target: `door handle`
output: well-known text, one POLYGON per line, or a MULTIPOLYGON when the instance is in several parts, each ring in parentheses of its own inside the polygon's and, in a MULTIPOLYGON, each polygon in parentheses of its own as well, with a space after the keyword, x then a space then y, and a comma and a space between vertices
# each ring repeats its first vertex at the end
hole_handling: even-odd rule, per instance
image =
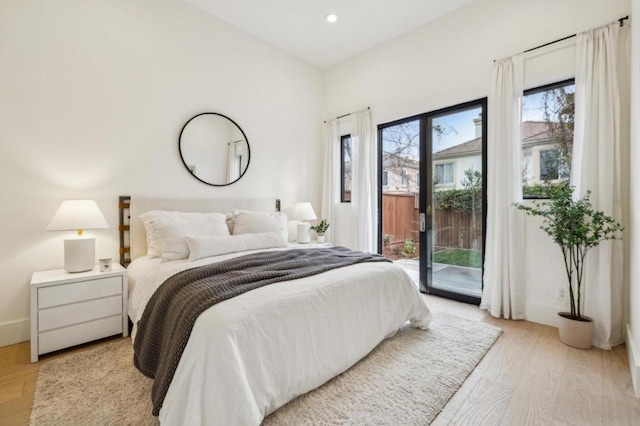
POLYGON ((425 232, 426 230, 426 218, 425 213, 420 213, 419 216, 420 228, 420 232, 425 232))

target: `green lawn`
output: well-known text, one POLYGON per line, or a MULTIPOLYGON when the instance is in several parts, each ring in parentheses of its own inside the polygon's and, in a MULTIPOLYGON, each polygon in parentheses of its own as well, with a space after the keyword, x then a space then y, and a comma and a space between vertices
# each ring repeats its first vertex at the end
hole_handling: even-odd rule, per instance
POLYGON ((482 256, 481 251, 477 250, 463 249, 456 248, 454 249, 450 249, 437 252, 433 254, 433 261, 437 263, 478 268, 481 268, 482 264, 482 256))

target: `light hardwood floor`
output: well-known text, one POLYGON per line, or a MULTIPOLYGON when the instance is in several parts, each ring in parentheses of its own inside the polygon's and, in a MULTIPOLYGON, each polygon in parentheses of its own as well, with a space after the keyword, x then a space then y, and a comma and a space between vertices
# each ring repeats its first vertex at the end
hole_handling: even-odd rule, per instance
MULTIPOLYGON (((477 367, 435 420, 433 425, 575 425, 640 425, 640 400, 633 395, 625 349, 623 345, 611 351, 573 349, 559 342, 556 329, 525 321, 509 321, 492 318, 476 307, 431 296, 424 296, 432 311, 446 311, 467 319, 486 322, 501 327, 505 331, 477 367)), ((32 365, 29 361, 29 342, 0 348, 0 425, 28 425, 38 369, 41 364, 71 351, 63 351, 42 357, 40 362, 32 365)), ((72 350, 78 351, 104 344, 101 340, 72 350)))

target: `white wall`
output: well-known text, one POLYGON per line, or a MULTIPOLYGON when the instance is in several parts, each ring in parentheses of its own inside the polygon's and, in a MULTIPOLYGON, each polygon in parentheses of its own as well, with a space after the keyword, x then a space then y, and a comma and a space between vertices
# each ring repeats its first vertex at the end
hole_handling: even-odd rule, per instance
MULTIPOLYGON (((523 0, 479 0, 440 19, 328 69, 324 76, 324 116, 329 119, 370 105, 375 125, 485 97, 489 93, 490 73, 493 61, 560 38, 599 26, 629 14, 629 0, 565 0, 561 2, 550 0, 529 1, 523 0)), ((562 261, 557 248, 539 228, 536 219, 527 218, 526 240, 526 266, 527 318, 533 321, 554 325, 558 308, 554 295, 556 285, 564 285, 565 278, 562 261)), ((537 65, 528 67, 532 75, 525 76, 531 85, 535 79, 538 85, 570 77, 562 69, 573 61, 568 50, 536 61, 537 65), (545 67, 550 63, 559 65, 557 69, 545 67)), ((354 235, 346 234, 343 239, 353 239, 354 235)), ((336 216, 334 223, 342 219, 336 216)))
POLYGON ((0 9, 0 267, 2 271, 0 307, 0 346, 28 339, 29 284, 31 271, 62 267, 63 260, 62 239, 65 233, 43 231, 62 200, 72 198, 96 199, 112 228, 97 232, 96 255, 118 258, 117 195, 222 198, 237 197, 281 197, 285 208, 300 200, 309 200, 319 207, 320 191, 321 79, 321 71, 213 18, 179 0, 114 0, 97 2, 81 0, 1 0, 0 9), (198 182, 183 167, 178 152, 178 135, 183 124, 196 113, 214 111, 229 116, 243 128, 251 146, 251 163, 243 179, 228 187, 211 187, 198 182))
MULTIPOLYGON (((630 282, 628 296, 629 303, 628 312, 628 321, 626 341, 629 355, 629 361, 636 394, 640 397, 640 261, 640 202, 640 187, 634 186, 630 194, 630 212, 629 228, 627 232, 630 250, 629 277, 630 282)), ((630 162, 637 165, 640 161, 640 22, 634 22, 632 28, 632 49, 631 59, 632 63, 631 78, 631 147, 630 162)), ((640 167, 631 167, 631 182, 640 182, 640 167)), ((640 0, 632 0, 632 16, 640 16, 640 0)))

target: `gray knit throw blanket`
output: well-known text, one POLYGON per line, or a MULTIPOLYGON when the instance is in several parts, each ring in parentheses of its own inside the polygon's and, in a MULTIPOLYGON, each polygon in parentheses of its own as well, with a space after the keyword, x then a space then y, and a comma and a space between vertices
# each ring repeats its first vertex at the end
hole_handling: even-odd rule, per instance
POLYGON ((180 359, 188 341, 193 325, 200 314, 215 304, 257 288, 274 283, 306 277, 330 270, 363 262, 383 262, 389 260, 379 255, 352 251, 343 247, 317 249, 299 249, 256 253, 183 271, 169 278, 158 288, 149 301, 137 326, 137 333, 134 344, 134 365, 145 375, 154 379, 152 390, 153 415, 158 415, 180 359))

